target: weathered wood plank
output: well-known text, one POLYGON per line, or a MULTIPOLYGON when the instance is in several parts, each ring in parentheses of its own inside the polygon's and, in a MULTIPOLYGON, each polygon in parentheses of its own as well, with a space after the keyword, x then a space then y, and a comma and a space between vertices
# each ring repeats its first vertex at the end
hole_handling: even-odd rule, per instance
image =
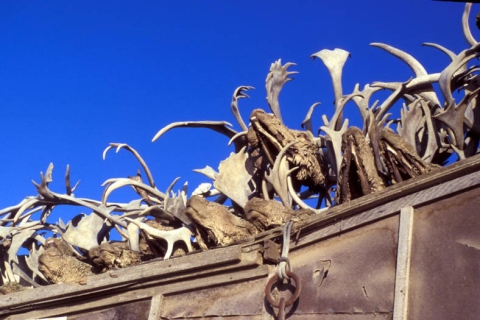
MULTIPOLYGON (((294 230, 301 228, 303 234, 312 230, 317 230, 329 224, 363 212, 377 209, 388 210, 388 206, 394 201, 397 205, 397 212, 400 208, 411 204, 407 203, 401 199, 413 194, 418 204, 428 201, 428 193, 423 193, 416 197, 415 194, 423 190, 446 182, 457 181, 461 181, 462 177, 480 171, 480 155, 478 155, 455 163, 446 167, 440 168, 429 173, 388 187, 380 192, 370 194, 353 200, 344 204, 332 207, 320 214, 311 217, 294 225, 294 230)), ((265 240, 277 237, 282 234, 282 228, 280 227, 265 232, 252 238, 246 239, 245 243, 259 243, 265 240)), ((478 177, 475 175, 468 178, 473 180, 457 186, 451 183, 444 189, 442 195, 474 186, 479 184, 478 177)), ((438 189, 429 192, 434 195, 438 189)))
POLYGON ((464 190, 480 185, 480 172, 475 172, 465 176, 447 181, 437 185, 397 199, 362 212, 356 215, 338 215, 334 217, 321 217, 310 224, 304 225, 300 223, 293 228, 301 228, 301 232, 304 234, 296 244, 291 246, 291 250, 295 250, 295 248, 307 245, 312 242, 320 240, 326 237, 331 236, 379 219, 398 213, 404 206, 418 206, 422 204, 442 198, 454 192, 458 192, 464 190), (304 235, 306 230, 311 230, 309 234, 304 235), (315 225, 315 231, 312 230, 312 225, 315 225))
POLYGON ((480 239, 479 235, 480 225, 480 188, 473 188, 460 193, 455 193, 441 199, 415 208, 413 229, 411 263, 409 287, 408 312, 408 318, 413 320, 466 319, 479 319, 480 311, 480 306, 478 302, 480 297, 480 279, 479 275, 480 257, 480 239))
MULTIPOLYGON (((344 204, 330 208, 321 215, 314 216, 304 222, 302 229, 306 230, 311 229, 315 229, 330 222, 351 216, 370 209, 379 207, 386 203, 391 204, 393 200, 398 204, 410 195, 409 201, 413 200, 417 204, 434 199, 439 198, 440 194, 435 194, 440 191, 442 196, 455 191, 459 191, 480 184, 478 170, 480 170, 480 156, 476 156, 449 166, 401 183, 387 188, 377 193, 373 193, 344 204), (443 187, 433 189, 432 187, 442 185, 443 187)), ((404 206, 409 204, 399 206, 397 210, 404 206)))
POLYGON ((57 300, 59 296, 65 298, 71 296, 78 297, 79 295, 86 294, 90 295, 97 292, 106 290, 110 291, 116 288, 128 287, 137 282, 143 283, 148 281, 153 278, 164 278, 175 274, 189 272, 196 269, 209 268, 220 265, 233 264, 237 263, 241 261, 241 248, 237 246, 232 246, 190 255, 183 256, 169 260, 152 262, 135 266, 134 273, 131 268, 120 269, 103 274, 89 277, 86 285, 72 284, 59 284, 11 294, 0 298, 0 315, 4 309, 10 309, 16 306, 30 304, 37 302, 43 302, 51 300, 57 300))
POLYGON ((410 268, 410 263, 413 225, 413 216, 414 212, 413 207, 406 207, 401 209, 398 240, 397 259, 397 264, 395 284, 395 293, 393 319, 396 320, 407 320, 408 302, 408 287, 410 268))
POLYGON ((149 315, 148 320, 155 320, 159 319, 160 315, 160 310, 162 303, 163 298, 163 294, 158 294, 152 297, 152 298, 149 315))
MULTIPOLYGON (((53 289, 58 288, 53 296, 42 301, 34 301, 25 305, 13 306, 9 309, 1 310, 0 315, 5 314, 27 312, 33 308, 40 309, 50 308, 53 310, 58 311, 59 306, 70 305, 81 305, 80 310, 91 308, 87 303, 89 301, 94 301, 96 307, 108 306, 113 301, 104 298, 122 294, 127 291, 132 292, 140 289, 139 294, 133 295, 126 295, 125 299, 137 300, 149 298, 149 294, 143 296, 141 290, 146 287, 160 287, 175 282, 188 281, 199 278, 205 278, 212 274, 239 272, 244 269, 258 267, 261 263, 261 257, 257 251, 251 251, 242 254, 240 263, 236 264, 219 265, 207 269, 189 270, 169 276, 148 279, 134 283, 130 283, 125 286, 106 287, 102 291, 90 292, 84 292, 74 295, 62 295, 64 288, 61 286, 69 286, 68 284, 51 286, 53 289)), ((122 269, 116 271, 129 270, 132 272, 132 268, 122 269)), ((151 266, 155 269, 156 263, 151 266)), ((60 313, 51 313, 54 315, 60 313)))
POLYGON ((32 305, 29 311, 22 311, 12 315, 8 318, 13 320, 34 319, 67 314, 72 315, 76 313, 88 310, 107 307, 119 304, 148 299, 156 295, 166 295, 178 293, 223 285, 246 280, 261 278, 267 279, 268 271, 268 266, 262 266, 257 268, 240 272, 236 272, 219 274, 181 281, 177 281, 160 286, 145 287, 121 292, 113 292, 99 297, 89 296, 78 301, 62 301, 60 298, 56 306, 48 305, 32 305))
POLYGON ((262 265, 262 260, 261 255, 257 252, 251 252, 242 254, 242 260, 240 263, 232 265, 224 265, 206 269, 192 270, 184 273, 176 274, 172 277, 168 277, 156 278, 149 281, 146 281, 135 283, 129 286, 129 289, 134 289, 141 288, 147 286, 156 286, 174 282, 179 281, 188 281, 195 278, 205 277, 210 275, 214 273, 218 274, 219 273, 242 272, 241 270, 248 268, 253 268, 262 265))

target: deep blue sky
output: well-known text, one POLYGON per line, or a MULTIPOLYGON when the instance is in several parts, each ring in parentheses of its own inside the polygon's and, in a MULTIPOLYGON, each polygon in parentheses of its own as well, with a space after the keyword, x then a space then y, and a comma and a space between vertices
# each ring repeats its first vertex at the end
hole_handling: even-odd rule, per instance
MULTIPOLYGON (((437 42, 456 52, 467 48, 461 29, 462 4, 424 0, 314 1, 219 1, 62 1, 2 1, 0 5, 0 182, 0 208, 16 204, 26 196, 37 194, 31 179, 39 181, 39 172, 45 170, 51 161, 55 166, 51 190, 64 193, 64 168, 70 163, 73 180, 82 180, 75 196, 100 199, 103 189, 100 185, 108 178, 134 175, 139 166, 128 152, 109 153, 105 162, 101 158, 103 149, 111 142, 125 142, 136 148, 148 163, 160 190, 164 191, 175 177, 182 177, 178 186, 189 180, 190 192, 200 183, 209 180, 191 170, 209 165, 216 169, 220 160, 226 158, 233 148, 227 146, 228 139, 214 132, 203 129, 175 129, 152 144, 151 139, 159 129, 172 122, 184 120, 227 120, 239 129, 229 109, 232 93, 238 85, 250 85, 258 88, 250 93, 251 99, 240 99, 240 108, 245 121, 254 108, 268 109, 265 99, 265 79, 271 63, 277 59, 297 63, 295 80, 286 84, 280 96, 282 116, 289 127, 298 129, 310 105, 318 101, 323 103, 314 114, 314 128, 321 126, 321 114, 332 115, 333 92, 329 76, 321 61, 310 61, 310 55, 322 49, 343 48, 352 54, 344 70, 344 93, 350 93, 357 82, 362 86, 373 81, 406 81, 412 74, 408 67, 382 50, 368 46, 372 42, 384 42, 409 52, 424 64, 429 73, 438 72, 448 64, 448 58, 437 50, 421 46, 421 42, 437 42)), ((113 194, 112 200, 126 202, 136 198, 130 188, 113 194)), ((357 115, 352 104, 350 117, 354 119, 357 115)), ((474 35, 480 39, 476 28, 472 25, 474 35)), ((479 7, 473 6, 472 19, 479 7)), ((56 214, 67 214, 57 207, 56 214)), ((73 212, 89 212, 79 208, 73 212)))

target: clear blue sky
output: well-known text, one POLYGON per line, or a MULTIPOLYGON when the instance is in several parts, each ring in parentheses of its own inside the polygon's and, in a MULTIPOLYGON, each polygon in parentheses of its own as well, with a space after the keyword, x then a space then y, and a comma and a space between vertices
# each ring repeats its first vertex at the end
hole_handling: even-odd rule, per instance
MULTIPOLYGON (((323 104, 314 114, 314 128, 321 126, 321 114, 332 115, 333 92, 329 76, 321 61, 310 61, 310 55, 323 49, 343 48, 352 54, 344 70, 344 93, 350 93, 357 82, 363 86, 374 81, 404 81, 413 75, 408 67, 382 50, 368 46, 372 42, 384 42, 411 53, 432 73, 441 71, 449 62, 447 56, 437 50, 420 46, 424 42, 437 42, 458 53, 467 47, 460 27, 464 4, 417 0, 321 1, 317 0, 287 1, 210 1, 52 1, 2 1, 0 5, 0 138, 0 208, 16 204, 29 195, 37 195, 31 180, 40 181, 39 173, 52 161, 55 166, 51 190, 64 193, 64 168, 70 163, 73 180, 82 180, 75 196, 100 199, 104 188, 100 186, 107 178, 133 176, 140 167, 128 152, 109 153, 105 162, 101 152, 111 142, 125 142, 136 148, 148 163, 160 190, 164 191, 175 177, 181 177, 178 189, 187 180, 191 191, 200 183, 210 181, 191 170, 209 165, 214 168, 234 149, 227 146, 228 138, 204 129, 175 129, 152 144, 151 139, 159 129, 172 122, 184 120, 226 120, 239 129, 229 109, 232 92, 238 85, 250 85, 258 88, 250 93, 251 99, 240 99, 241 112, 246 122, 253 108, 269 109, 265 99, 265 79, 271 63, 277 59, 297 63, 295 80, 286 84, 280 96, 283 119, 289 127, 298 129, 310 105, 317 101, 323 104)), ((135 198, 134 192, 128 189, 113 194, 111 200, 127 202, 135 198)), ((54 212, 67 220, 72 211, 58 208, 54 212)), ((346 114, 353 120, 358 116, 352 104, 346 114)), ((472 23, 473 35, 480 39, 478 32, 472 23)), ((90 212, 77 207, 73 213, 90 212)), ((473 6, 472 19, 479 7, 473 6)))

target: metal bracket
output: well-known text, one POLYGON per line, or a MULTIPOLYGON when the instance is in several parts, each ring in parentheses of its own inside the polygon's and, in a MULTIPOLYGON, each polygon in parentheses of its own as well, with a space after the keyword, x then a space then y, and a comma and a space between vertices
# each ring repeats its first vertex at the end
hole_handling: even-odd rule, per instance
POLYGON ((277 264, 280 257, 280 244, 277 243, 271 240, 266 240, 264 241, 263 252, 263 258, 265 262, 277 264))

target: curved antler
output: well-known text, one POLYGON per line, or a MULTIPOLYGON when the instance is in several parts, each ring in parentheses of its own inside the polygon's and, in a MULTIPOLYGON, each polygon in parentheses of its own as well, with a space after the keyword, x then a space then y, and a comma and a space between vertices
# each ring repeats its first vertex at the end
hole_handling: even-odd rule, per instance
POLYGON ((471 32, 468 21, 472 4, 473 3, 466 3, 465 6, 464 12, 462 16, 462 27, 465 38, 467 42, 470 46, 474 46, 477 42, 474 38, 471 32))
MULTIPOLYGON (((334 91, 335 99, 335 109, 338 109, 343 96, 342 81, 342 76, 343 68, 348 58, 351 56, 349 52, 342 49, 335 48, 334 50, 325 49, 311 55, 312 59, 318 58, 322 60, 329 72, 331 77, 334 91)), ((339 130, 341 128, 343 119, 342 118, 341 112, 334 126, 335 130, 339 130)))
POLYGON ((422 46, 426 46, 435 48, 443 52, 447 55, 448 55, 451 60, 455 59, 456 55, 454 52, 448 49, 441 45, 434 43, 433 43, 426 42, 422 44, 422 46))
POLYGON ((393 55, 401 60, 407 64, 411 68, 414 73, 416 77, 427 75, 427 72, 423 66, 412 56, 404 51, 401 50, 387 44, 374 42, 369 44, 372 46, 377 47, 382 49, 393 55))
POLYGON ((249 96, 244 92, 255 88, 251 86, 240 86, 235 89, 235 90, 232 97, 231 108, 231 110, 235 118, 242 129, 243 131, 247 131, 248 129, 240 114, 238 106, 238 100, 242 98, 249 98, 249 96))
POLYGON ((299 73, 295 71, 288 72, 287 70, 290 66, 294 66, 297 64, 289 62, 282 66, 281 63, 281 58, 270 65, 270 71, 267 76, 266 81, 267 101, 273 114, 283 123, 281 115, 279 103, 278 98, 281 90, 284 84, 294 79, 287 77, 293 74, 299 73))
POLYGON ((301 126, 303 128, 313 134, 313 130, 311 121, 311 117, 315 108, 322 103, 318 102, 317 102, 310 106, 310 107, 304 120, 302 121, 301 126))

